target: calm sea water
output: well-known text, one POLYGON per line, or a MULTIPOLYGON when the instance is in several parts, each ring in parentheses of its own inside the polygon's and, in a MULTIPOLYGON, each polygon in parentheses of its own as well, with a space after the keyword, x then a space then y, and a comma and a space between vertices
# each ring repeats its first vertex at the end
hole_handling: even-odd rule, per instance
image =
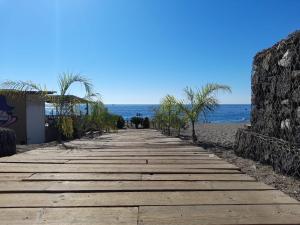
MULTIPOLYGON (((247 104, 223 104, 218 106, 214 112, 209 113, 204 117, 202 114, 200 120, 211 123, 246 123, 250 121, 250 117, 251 105, 247 104)), ((129 120, 132 117, 137 115, 138 112, 141 116, 146 117, 152 118, 154 114, 154 109, 160 105, 138 104, 107 104, 106 106, 110 112, 119 115, 123 116, 125 120, 129 120)), ((56 113, 50 105, 46 105, 46 114, 50 115, 56 113)), ((85 104, 78 109, 85 115, 85 104)))
MULTIPOLYGON (((250 117, 251 105, 249 104, 223 104, 218 106, 214 112, 208 113, 204 118, 203 114, 200 119, 206 122, 215 123, 245 123, 250 121, 250 117)), ((131 105, 115 104, 113 105, 106 105, 109 111, 115 114, 122 115, 125 119, 129 119, 139 113, 144 117, 153 117, 154 112, 153 110, 159 106, 157 105, 131 105)))

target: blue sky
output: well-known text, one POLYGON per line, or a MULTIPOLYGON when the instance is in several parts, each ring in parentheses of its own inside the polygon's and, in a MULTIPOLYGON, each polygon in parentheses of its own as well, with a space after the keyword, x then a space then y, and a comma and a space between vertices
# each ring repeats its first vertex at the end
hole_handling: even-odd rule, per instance
MULTIPOLYGON (((208 82, 216 82, 231 85, 233 94, 220 95, 221 103, 250 103, 251 93, 250 83, 251 65, 253 57, 257 52, 272 45, 300 27, 300 1, 296 0, 283 1, 269 0, 210 0, 204 1, 196 0, 27 0, 0 0, 0 80, 29 80, 46 85, 50 89, 56 89, 56 77, 61 72, 79 72, 90 78, 105 103, 158 103, 166 93, 182 98, 182 89, 186 86, 199 87, 208 82)), ((70 93, 82 95, 82 89, 76 85, 70 93)))

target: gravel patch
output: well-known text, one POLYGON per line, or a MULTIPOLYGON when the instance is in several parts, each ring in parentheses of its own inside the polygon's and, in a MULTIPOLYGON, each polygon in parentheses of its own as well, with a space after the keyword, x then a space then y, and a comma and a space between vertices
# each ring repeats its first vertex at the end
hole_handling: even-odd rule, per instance
MULTIPOLYGON (((257 180, 276 188, 282 191, 292 197, 300 201, 300 178, 296 177, 286 176, 282 174, 276 173, 271 166, 260 163, 252 160, 239 157, 235 154, 232 148, 233 146, 237 129, 242 128, 246 125, 244 124, 198 124, 196 127, 196 131, 198 139, 198 145, 204 148, 222 158, 228 162, 237 166, 241 169, 241 171, 253 177, 257 180)), ((186 140, 191 136, 191 130, 190 128, 182 132, 182 138, 186 140)))

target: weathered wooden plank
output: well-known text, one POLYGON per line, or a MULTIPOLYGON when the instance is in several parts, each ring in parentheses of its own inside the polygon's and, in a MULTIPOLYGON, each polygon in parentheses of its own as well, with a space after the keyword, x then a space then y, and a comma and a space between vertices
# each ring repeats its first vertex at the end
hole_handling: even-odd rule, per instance
POLYGON ((24 158, 21 158, 17 159, 12 159, 0 160, 0 167, 2 163, 29 163, 33 164, 37 163, 38 164, 42 163, 45 164, 45 163, 50 164, 63 164, 70 160, 60 159, 34 159, 24 158))
POLYGON ((34 173, 0 173, 0 181, 11 180, 21 180, 29 177, 34 173))
POLYGON ((146 164, 147 162, 146 160, 134 159, 122 159, 104 160, 96 160, 90 159, 92 160, 70 160, 65 163, 70 164, 146 164))
POLYGON ((27 178, 22 179, 24 180, 31 181, 37 180, 44 181, 50 180, 55 181, 55 180, 59 181, 78 180, 76 181, 87 180, 95 181, 108 180, 183 180, 181 181, 188 180, 201 180, 206 181, 213 180, 226 181, 224 180, 233 181, 255 181, 255 179, 245 174, 140 174, 128 173, 130 174, 122 173, 37 173, 27 178))
POLYGON ((92 181, 111 180, 120 180, 118 181, 125 180, 141 180, 142 174, 128 173, 77 173, 37 173, 25 179, 22 180, 31 181, 76 181, 74 180, 81 181, 88 180, 92 181))
POLYGON ((137 152, 103 152, 100 151, 91 153, 84 152, 80 153, 58 154, 61 156, 69 156, 67 155, 76 156, 86 157, 93 156, 91 157, 100 156, 161 156, 165 155, 170 156, 192 156, 196 155, 205 156, 209 157, 209 153, 193 152, 194 153, 184 152, 137 152))
POLYGON ((197 147, 189 147, 179 148, 173 147, 175 148, 139 148, 127 149, 129 148, 121 149, 123 148, 118 149, 114 148, 115 149, 81 149, 83 148, 73 150, 70 152, 76 153, 95 152, 192 152, 209 153, 208 151, 197 147))
POLYGON ((147 161, 146 160, 136 159, 122 159, 102 160, 58 160, 52 160, 44 159, 46 160, 40 159, 29 159, 23 158, 25 159, 16 159, 18 160, 12 159, 10 160, 8 159, 4 161, 0 161, 0 165, 1 167, 1 163, 26 163, 45 164, 66 164, 64 163, 71 164, 146 164, 147 161))
POLYGON ((219 205, 217 206, 165 206, 161 207, 147 206, 140 207, 139 212, 139 225, 158 225, 156 224, 165 225, 181 225, 186 224, 190 225, 223 224, 290 224, 300 224, 300 205, 227 205, 223 206, 219 205))
POLYGON ((146 160, 144 164, 138 163, 139 164, 134 164, 134 160, 130 163, 118 163, 115 165, 116 163, 107 163, 101 164, 96 162, 90 163, 89 160, 82 162, 83 160, 79 161, 75 161, 78 162, 74 164, 78 164, 79 163, 83 165, 69 165, 73 163, 68 163, 62 166, 69 167, 67 166, 74 167, 78 166, 87 167, 94 167, 109 168, 113 167, 124 168, 138 168, 136 169, 143 168, 173 168, 194 169, 240 169, 236 166, 225 162, 222 164, 218 163, 194 164, 155 164, 157 165, 151 164, 146 164, 146 160))
POLYGON ((16 163, 0 163, 0 171, 5 168, 8 167, 20 167, 20 168, 24 167, 41 168, 41 167, 46 168, 58 167, 63 168, 126 168, 134 168, 138 169, 147 168, 173 168, 194 169, 239 169, 236 166, 228 163, 224 164, 189 164, 159 164, 155 165, 145 164, 121 164, 117 165, 113 164, 105 164, 101 165, 93 164, 83 164, 79 165, 67 164, 50 164, 34 163, 32 164, 28 163, 24 164, 16 163))
POLYGON ((41 192, 45 191, 50 192, 74 192, 78 191, 82 192, 93 191, 141 191, 154 190, 158 191, 177 190, 270 190, 274 189, 274 188, 265 184, 257 182, 237 181, 232 182, 230 181, 50 181, 37 181, 39 182, 27 181, 18 182, 10 181, 0 182, 0 192, 21 192, 25 191, 36 192, 41 192))
POLYGON ((18 225, 44 225, 48 224, 59 225, 115 225, 136 225, 137 221, 138 209, 135 207, 130 207, 122 208, 118 207, 112 208, 105 208, 100 208, 4 208, 0 210, 0 218, 1 224, 18 225))
POLYGON ((148 162, 148 164, 217 164, 228 164, 228 162, 221 160, 215 160, 197 159, 149 159, 148 162))
POLYGON ((25 164, 9 166, 9 162, 6 166, 0 165, 0 174, 5 172, 10 173, 20 173, 24 172, 29 173, 102 173, 161 173, 203 173, 231 174, 235 174, 242 173, 238 170, 232 169, 197 169, 189 168, 191 169, 181 168, 166 168, 144 167, 116 167, 118 166, 112 167, 101 167, 103 164, 100 166, 93 165, 89 165, 89 167, 83 166, 83 164, 78 164, 75 166, 69 166, 73 164, 57 164, 57 166, 52 165, 48 164, 40 164, 40 166, 34 166, 38 164, 30 164, 32 165, 25 164), (68 167, 64 166, 67 165, 68 167))
POLYGON ((194 164, 218 164, 223 165, 228 164, 227 162, 219 160, 145 160, 137 159, 133 160, 127 159, 129 160, 123 159, 119 159, 103 160, 85 159, 77 160, 73 159, 75 160, 70 160, 65 163, 70 164, 189 164, 187 165, 194 164))
POLYGON ((255 181, 255 179, 245 174, 142 174, 142 180, 184 180, 191 180, 213 181, 211 180, 220 181, 255 181))
POLYGON ((148 160, 152 159, 157 160, 165 160, 163 159, 171 160, 182 159, 187 160, 191 159, 192 160, 201 160, 205 161, 212 160, 221 160, 220 158, 214 155, 206 156, 102 156, 81 156, 65 155, 67 156, 52 155, 40 154, 42 155, 30 156, 24 156, 18 155, 13 158, 12 156, 11 159, 15 160, 24 160, 22 159, 29 160, 49 160, 47 159, 58 160, 113 160, 117 159, 124 160, 124 159, 129 160, 148 160))
POLYGON ((248 191, 245 195, 245 191, 183 191, 146 192, 128 192, 82 193, 20 193, 0 194, 0 207, 72 207, 85 207, 126 206, 145 206, 182 205, 215 205, 254 204, 258 205, 265 204, 298 204, 297 200, 291 198, 279 191, 275 190, 269 190, 267 191, 248 191))

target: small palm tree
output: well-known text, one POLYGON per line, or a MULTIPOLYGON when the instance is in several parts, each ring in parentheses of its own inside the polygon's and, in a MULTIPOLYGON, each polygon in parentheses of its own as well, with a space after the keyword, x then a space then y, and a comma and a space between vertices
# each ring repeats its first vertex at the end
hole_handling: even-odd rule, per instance
POLYGON ((186 96, 186 100, 184 101, 185 100, 178 101, 181 109, 185 113, 189 120, 192 126, 192 138, 195 143, 197 140, 197 138, 195 130, 195 124, 199 119, 200 114, 202 113, 206 113, 210 111, 213 111, 218 104, 218 100, 216 97, 217 92, 221 90, 227 92, 231 92, 231 88, 230 87, 226 85, 222 85, 213 83, 209 83, 204 86, 200 89, 195 90, 189 87, 184 88, 184 92, 186 96))
POLYGON ((58 78, 58 82, 59 88, 58 99, 57 97, 52 99, 52 96, 48 96, 48 97, 58 109, 59 115, 64 115, 62 116, 68 115, 73 108, 74 104, 78 103, 76 99, 72 100, 72 102, 69 102, 67 98, 68 92, 71 86, 75 83, 79 83, 83 85, 85 89, 85 94, 86 94, 85 98, 89 99, 93 97, 95 95, 93 91, 93 86, 91 82, 86 78, 83 76, 79 74, 66 73, 62 73, 58 78))
POLYGON ((177 102, 175 97, 170 95, 167 95, 162 99, 161 104, 161 108, 162 114, 164 118, 163 118, 165 121, 167 127, 167 131, 169 136, 171 135, 171 130, 173 114, 175 113, 176 109, 177 102))
POLYGON ((54 96, 48 95, 48 92, 46 86, 42 86, 31 81, 7 81, 2 84, 2 87, 6 89, 6 88, 12 91, 20 91, 24 92, 29 91, 37 91, 43 97, 48 100, 50 100, 53 105, 57 108, 58 114, 58 119, 59 141, 61 141, 61 137, 62 133, 66 133, 69 137, 74 132, 70 130, 74 129, 70 125, 70 118, 67 117, 73 108, 74 104, 80 103, 75 99, 70 102, 67 96, 70 88, 74 83, 79 83, 83 85, 85 89, 87 99, 91 99, 95 95, 93 91, 93 86, 91 82, 86 78, 79 74, 67 73, 63 73, 59 76, 58 81, 59 91, 58 95, 54 96), (71 129, 65 129, 69 127, 71 129))

